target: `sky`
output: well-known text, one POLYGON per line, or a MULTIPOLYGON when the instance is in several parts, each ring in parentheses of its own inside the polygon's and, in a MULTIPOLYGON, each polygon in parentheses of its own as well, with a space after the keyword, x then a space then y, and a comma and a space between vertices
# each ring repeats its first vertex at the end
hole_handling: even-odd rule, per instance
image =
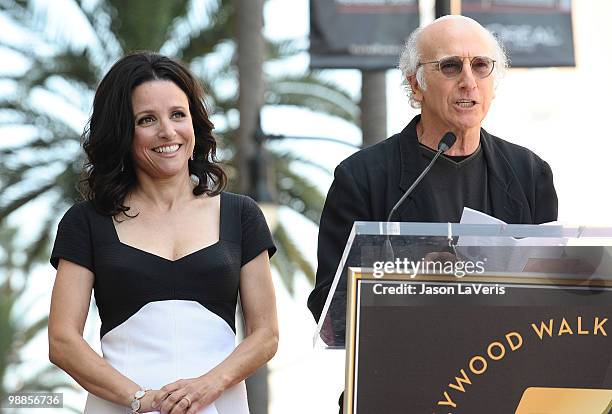
MULTIPOLYGON (((491 133, 531 149, 551 164, 559 197, 559 220, 565 223, 612 226, 612 218, 609 214, 612 197, 607 181, 611 173, 608 146, 612 135, 607 127, 609 117, 607 101, 612 94, 612 49, 609 44, 612 34, 612 26, 609 22, 612 11, 612 4, 609 0, 573 1, 577 68, 511 69, 496 91, 496 96, 484 126, 491 133)), ((335 412, 338 396, 344 381, 344 352, 313 349, 312 340, 315 324, 305 304, 311 286, 303 279, 297 281, 293 298, 288 294, 276 278, 281 336, 278 353, 270 364, 271 414, 292 413, 320 413, 335 412)), ((331 137, 359 144, 361 131, 348 123, 302 110, 272 107, 263 109, 262 121, 265 132, 289 135, 331 137)), ((308 0, 268 0, 265 11, 265 32, 272 38, 305 38, 308 32, 308 0)), ((306 170, 325 194, 331 182, 333 167, 354 151, 349 147, 336 144, 316 144, 298 141, 275 144, 282 148, 288 148, 329 167, 330 173, 306 170)), ((399 71, 391 70, 387 72, 388 130, 390 134, 399 132, 417 112, 409 106, 402 87, 399 71)), ((317 227, 289 211, 280 210, 280 219, 291 223, 292 235, 300 244, 310 261, 315 264, 317 227)), ((35 276, 37 281, 30 294, 38 312, 45 312, 48 307, 54 270, 48 265, 39 267, 35 276)), ((355 95, 359 96, 360 74, 353 70, 336 70, 328 75, 355 95)), ((40 337, 27 352, 29 363, 23 370, 46 363, 46 338, 40 337)), ((309 63, 305 53, 280 67, 266 67, 270 71, 301 70, 309 63)), ((96 347, 97 323, 93 314, 86 331, 96 347)), ((422 7, 427 8, 430 1, 424 1, 422 7)), ((78 403, 83 397, 72 397, 78 403)))

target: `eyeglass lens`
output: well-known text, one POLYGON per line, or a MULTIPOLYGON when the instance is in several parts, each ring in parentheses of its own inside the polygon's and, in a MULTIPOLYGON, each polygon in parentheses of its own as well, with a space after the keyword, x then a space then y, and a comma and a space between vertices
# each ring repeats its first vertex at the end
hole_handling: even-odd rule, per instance
MULTIPOLYGON (((452 56, 440 60, 439 65, 440 71, 446 76, 450 78, 457 76, 461 73, 463 66, 463 59, 456 56, 452 56)), ((474 76, 481 78, 489 76, 492 72, 494 63, 493 60, 487 57, 474 57, 471 61, 471 69, 474 76)))

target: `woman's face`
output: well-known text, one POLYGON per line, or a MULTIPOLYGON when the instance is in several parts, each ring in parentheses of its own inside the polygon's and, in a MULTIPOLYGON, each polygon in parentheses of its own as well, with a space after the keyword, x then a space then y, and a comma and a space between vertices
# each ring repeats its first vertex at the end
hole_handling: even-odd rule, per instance
POLYGON ((184 173, 188 174, 188 161, 194 152, 195 139, 193 126, 187 96, 174 82, 166 80, 153 80, 137 86, 132 93, 132 104, 134 120, 134 134, 132 146, 132 157, 137 175, 145 174, 153 179, 164 179, 184 173))

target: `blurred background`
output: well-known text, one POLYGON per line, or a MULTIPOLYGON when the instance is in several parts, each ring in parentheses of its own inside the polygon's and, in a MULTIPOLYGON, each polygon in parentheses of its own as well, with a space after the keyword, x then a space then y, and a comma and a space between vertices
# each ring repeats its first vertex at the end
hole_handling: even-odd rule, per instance
MULTIPOLYGON (((252 413, 337 413, 337 400, 344 383, 344 352, 313 349, 314 322, 305 302, 314 281, 318 221, 335 166, 362 145, 368 145, 400 131, 417 112, 408 105, 398 69, 376 68, 371 70, 311 68, 309 51, 310 9, 309 0, 0 0, 0 400, 10 392, 52 390, 64 393, 64 409, 56 412, 82 411, 86 394, 65 374, 48 363, 46 329, 51 290, 55 272, 47 261, 60 217, 79 197, 75 187, 84 161, 79 139, 90 113, 96 85, 115 60, 128 51, 148 49, 181 58, 203 82, 221 150, 220 154, 230 176, 230 190, 253 196, 263 208, 280 250, 272 260, 277 296, 281 336, 278 353, 270 363, 248 382, 252 413)), ((560 201, 560 221, 570 224, 612 225, 610 214, 612 192, 607 184, 611 175, 608 100, 612 93, 611 2, 607 0, 575 0, 570 3, 575 64, 567 67, 512 68, 499 85, 484 127, 493 134, 532 149, 551 164, 560 201)), ((421 24, 425 24, 456 2, 418 1, 421 24)), ((93 303, 85 332, 86 339, 99 351, 99 318, 93 303)), ((14 412, 55 412, 51 409, 21 409, 14 412)))

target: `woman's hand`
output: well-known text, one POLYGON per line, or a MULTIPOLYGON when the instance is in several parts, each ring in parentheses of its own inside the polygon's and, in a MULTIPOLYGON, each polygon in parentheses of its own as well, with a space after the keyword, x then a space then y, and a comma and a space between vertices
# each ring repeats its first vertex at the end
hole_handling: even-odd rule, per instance
POLYGON ((161 399, 168 394, 161 390, 148 390, 145 394, 141 399, 141 407, 138 411, 141 413, 147 413, 155 411, 159 410, 153 406, 153 402, 157 399, 161 399))
POLYGON ((165 385, 154 398, 154 407, 159 407, 159 411, 163 414, 195 414, 200 410, 218 399, 224 390, 220 381, 209 373, 197 378, 184 379, 165 385))

